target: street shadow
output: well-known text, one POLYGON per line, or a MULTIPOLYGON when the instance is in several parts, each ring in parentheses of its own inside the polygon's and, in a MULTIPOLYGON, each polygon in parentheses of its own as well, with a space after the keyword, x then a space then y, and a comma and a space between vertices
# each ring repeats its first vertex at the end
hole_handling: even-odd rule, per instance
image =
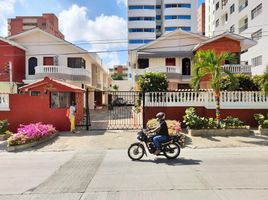
POLYGON ((180 166, 191 165, 201 165, 199 164, 203 161, 199 160, 192 159, 178 158, 173 160, 165 158, 157 157, 153 160, 146 160, 134 161, 137 162, 151 163, 160 164, 164 164, 172 166, 178 166, 182 165, 180 166))
POLYGON ((201 138, 207 139, 214 142, 221 142, 221 140, 217 139, 212 136, 206 136, 208 137, 203 137, 201 138))
POLYGON ((260 135, 254 135, 247 138, 251 138, 255 140, 253 141, 245 141, 241 140, 239 141, 246 144, 250 144, 262 146, 268 146, 268 136, 260 135))
POLYGON ((7 143, 6 141, 2 142, 1 141, 0 147, 0 151, 6 151, 7 143))

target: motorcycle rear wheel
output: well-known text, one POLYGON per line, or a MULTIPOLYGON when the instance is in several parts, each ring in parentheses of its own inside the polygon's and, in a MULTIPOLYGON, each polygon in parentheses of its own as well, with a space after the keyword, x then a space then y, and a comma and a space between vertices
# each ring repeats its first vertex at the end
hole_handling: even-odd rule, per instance
POLYGON ((174 159, 178 157, 180 153, 180 146, 176 143, 172 143, 167 145, 166 145, 163 150, 163 152, 166 158, 170 159, 174 159))
POLYGON ((143 156, 145 154, 145 150, 143 145, 140 143, 135 143, 131 145, 128 149, 128 154, 129 158, 135 161, 136 160, 140 160, 143 156))

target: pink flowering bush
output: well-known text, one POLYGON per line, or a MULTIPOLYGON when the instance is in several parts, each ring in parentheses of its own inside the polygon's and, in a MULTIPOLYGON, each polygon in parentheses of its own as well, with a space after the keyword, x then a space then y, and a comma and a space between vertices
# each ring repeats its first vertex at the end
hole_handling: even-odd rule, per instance
POLYGON ((52 126, 54 125, 47 124, 43 124, 39 122, 40 123, 25 125, 21 125, 19 129, 18 127, 17 133, 11 136, 8 140, 8 145, 11 146, 19 145, 33 142, 50 136, 56 133, 56 129, 52 126))
MULTIPOLYGON (((177 135, 181 130, 181 123, 179 121, 173 120, 166 120, 166 121, 168 128, 169 134, 170 136, 175 135, 177 135)), ((156 127, 159 123, 156 119, 152 119, 147 122, 147 127, 150 129, 152 129, 156 127)))

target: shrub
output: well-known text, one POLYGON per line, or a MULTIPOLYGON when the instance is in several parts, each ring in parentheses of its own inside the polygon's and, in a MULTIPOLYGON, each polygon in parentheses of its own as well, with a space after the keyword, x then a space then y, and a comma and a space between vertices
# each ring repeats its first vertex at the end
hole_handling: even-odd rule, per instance
POLYGON ((47 125, 40 123, 35 123, 37 124, 21 125, 19 129, 18 127, 17 133, 11 136, 8 140, 8 145, 11 146, 19 145, 33 142, 50 136, 56 132, 55 128, 51 125, 47 125))
POLYGON ((268 128, 268 115, 267 115, 266 119, 264 115, 259 113, 260 114, 255 114, 254 117, 258 124, 261 128, 268 128))
POLYGON ((7 120, 0 120, 0 134, 6 134, 8 132, 8 128, 9 124, 7 120))
POLYGON ((162 73, 155 73, 151 72, 149 73, 145 73, 145 75, 140 76, 138 80, 138 85, 141 91, 146 92, 160 92, 167 91, 168 89, 168 81, 166 75, 165 75, 162 73))
POLYGON ((184 122, 187 128, 192 129, 207 129, 226 128, 242 128, 244 125, 244 121, 243 123, 240 119, 230 116, 229 116, 221 121, 221 123, 220 127, 218 126, 217 121, 215 118, 207 118, 198 116, 195 112, 195 109, 191 107, 185 110, 186 115, 183 116, 184 120, 183 122, 184 122))
POLYGON ((242 74, 235 74, 234 76, 237 80, 237 84, 235 85, 233 85, 231 81, 229 76, 223 78, 222 81, 222 85, 221 89, 223 90, 234 91, 232 90, 243 91, 258 91, 260 90, 259 81, 257 77, 255 79, 248 75, 242 74))
POLYGON ((208 126, 208 119, 204 118, 206 117, 201 117, 196 114, 195 112, 195 108, 191 107, 187 109, 186 109, 185 113, 187 114, 183 116, 184 121, 183 119, 183 121, 185 124, 187 128, 192 129, 198 129, 207 128, 208 126))
POLYGON ((244 122, 240 120, 237 118, 230 116, 228 116, 228 117, 222 120, 222 128, 242 128, 244 126, 244 122))
MULTIPOLYGON (((181 125, 179 121, 173 120, 166 120, 167 126, 168 126, 169 134, 169 135, 173 136, 171 135, 175 135, 178 134, 181 130, 181 125)), ((153 129, 158 125, 158 121, 156 119, 152 119, 147 122, 147 126, 149 129, 153 129)))

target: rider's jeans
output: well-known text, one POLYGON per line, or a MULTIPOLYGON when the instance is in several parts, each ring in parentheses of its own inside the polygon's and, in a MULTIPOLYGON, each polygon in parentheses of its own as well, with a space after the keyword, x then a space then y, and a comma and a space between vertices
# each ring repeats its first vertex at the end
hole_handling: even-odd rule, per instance
POLYGON ((167 141, 167 136, 165 135, 158 135, 154 137, 153 138, 153 142, 157 150, 160 150, 161 146, 161 143, 165 141, 166 139, 167 141))

